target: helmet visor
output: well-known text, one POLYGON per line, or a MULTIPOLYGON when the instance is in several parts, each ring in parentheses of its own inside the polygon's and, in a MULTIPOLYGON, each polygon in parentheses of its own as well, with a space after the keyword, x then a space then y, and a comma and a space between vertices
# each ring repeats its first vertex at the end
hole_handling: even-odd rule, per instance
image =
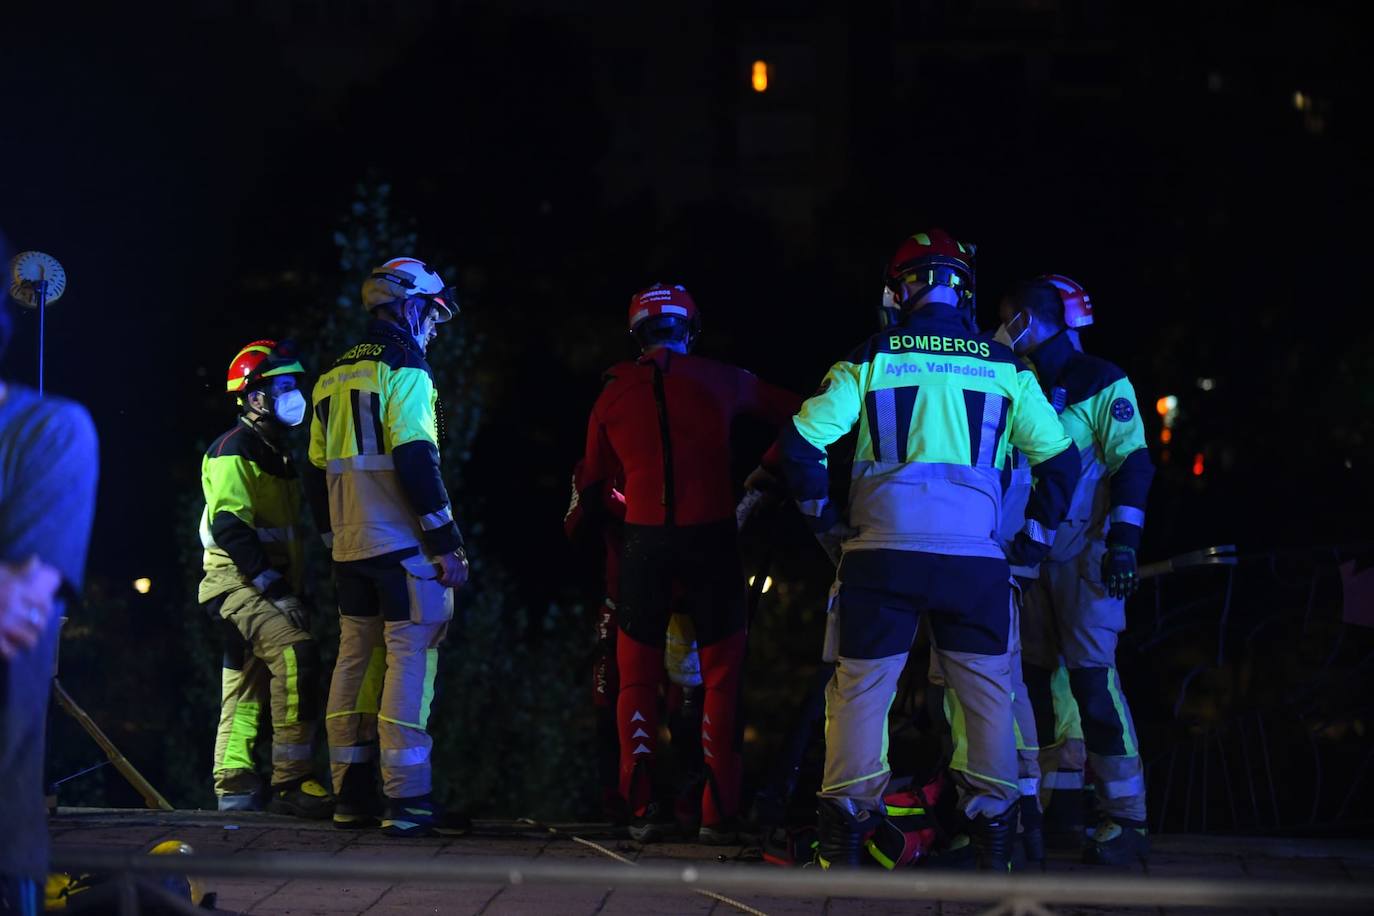
POLYGON ((433 308, 436 322, 443 323, 451 320, 459 314, 460 310, 458 303, 456 292, 453 287, 445 287, 442 291, 436 294, 415 294, 423 299, 433 308))

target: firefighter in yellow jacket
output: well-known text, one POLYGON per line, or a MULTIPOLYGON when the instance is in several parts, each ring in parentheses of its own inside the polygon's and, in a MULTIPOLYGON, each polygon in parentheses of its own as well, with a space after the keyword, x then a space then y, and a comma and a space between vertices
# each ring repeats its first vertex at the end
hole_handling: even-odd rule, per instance
POLYGON ((315 689, 321 661, 300 596, 303 572, 298 524, 301 504, 299 479, 283 440, 288 429, 302 424, 307 408, 298 383, 304 371, 291 346, 261 339, 242 348, 228 369, 227 391, 236 397, 241 416, 235 426, 214 441, 202 460, 202 483, 206 503, 200 526, 205 571, 197 597, 214 619, 223 621, 226 643, 222 680, 222 709, 212 765, 219 810, 251 810, 259 807, 261 792, 252 757, 264 704, 269 706, 272 725, 272 783, 267 809, 313 820, 331 817, 334 798, 312 775, 313 739, 319 714, 315 689))
POLYGON ((453 318, 457 310, 452 294, 435 272, 414 258, 396 258, 375 269, 362 285, 363 306, 374 316, 362 341, 346 350, 315 385, 306 493, 331 553, 340 613, 340 647, 329 694, 326 722, 334 787, 339 797, 333 820, 342 829, 376 824, 375 773, 379 764, 386 804, 380 823, 385 835, 421 836, 467 829, 461 817, 445 815, 432 801, 429 720, 437 670, 437 654, 453 613, 453 589, 465 583, 469 571, 462 540, 440 472, 436 390, 425 352, 439 325, 453 318))

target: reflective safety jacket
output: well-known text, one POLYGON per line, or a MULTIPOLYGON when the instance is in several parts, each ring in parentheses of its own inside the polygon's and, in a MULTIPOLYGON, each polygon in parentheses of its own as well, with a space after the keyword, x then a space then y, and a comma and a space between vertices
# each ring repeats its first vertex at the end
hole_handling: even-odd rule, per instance
POLYGON ((1138 550, 1144 522, 1146 502, 1154 473, 1134 390, 1124 371, 1109 361, 1075 350, 1063 334, 1044 343, 1031 357, 1043 389, 1048 392, 1059 386, 1065 388, 1066 406, 1060 416, 1064 429, 1078 447, 1082 471, 1065 518, 1055 535, 1050 560, 1057 563, 1078 556, 1089 543, 1103 538, 1138 550))
POLYGON ((829 370, 818 393, 806 401, 781 438, 784 471, 799 505, 817 530, 828 530, 840 514, 829 502, 825 447, 858 427, 847 521, 858 533, 844 542, 844 549, 897 549, 966 556, 1003 557, 999 536, 1003 497, 1001 475, 1013 446, 1024 453, 1039 484, 1029 498, 1027 533, 1043 543, 1062 518, 1076 479, 1079 458, 1033 375, 1004 345, 974 335, 955 311, 934 304, 912 314, 904 324, 876 334, 829 370))
POLYGON ((205 574, 199 589, 199 600, 203 602, 247 583, 271 598, 299 591, 303 580, 303 547, 298 526, 301 506, 300 483, 290 456, 268 440, 251 421, 241 418, 235 427, 214 440, 202 460, 202 486, 206 504, 199 524, 205 574))
POLYGON ((437 395, 430 368, 414 340, 389 323, 373 320, 364 341, 344 352, 315 385, 306 488, 316 520, 336 562, 354 561, 399 551, 422 549, 430 557, 451 553, 463 543, 440 472, 437 421, 437 395))
MULTIPOLYGON (((746 414, 776 425, 784 424, 801 401, 795 394, 764 382, 747 371, 714 360, 661 348, 632 362, 619 363, 606 373, 605 385, 592 410, 588 427, 581 485, 585 491, 605 487, 623 472, 627 524, 660 526, 709 524, 735 516, 734 490, 730 475, 730 436, 732 420, 746 414)), ((589 512, 600 506, 601 496, 584 491, 580 500, 589 512)))

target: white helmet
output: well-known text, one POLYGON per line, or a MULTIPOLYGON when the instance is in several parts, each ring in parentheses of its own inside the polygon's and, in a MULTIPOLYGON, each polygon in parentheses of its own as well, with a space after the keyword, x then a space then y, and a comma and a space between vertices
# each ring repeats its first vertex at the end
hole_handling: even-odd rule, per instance
POLYGON ((408 257, 402 257, 389 260, 374 270, 362 284, 361 295, 364 306, 370 311, 385 305, 402 302, 408 298, 415 297, 426 299, 434 306, 437 323, 450 321, 459 311, 454 291, 444 283, 441 277, 420 260, 408 257))

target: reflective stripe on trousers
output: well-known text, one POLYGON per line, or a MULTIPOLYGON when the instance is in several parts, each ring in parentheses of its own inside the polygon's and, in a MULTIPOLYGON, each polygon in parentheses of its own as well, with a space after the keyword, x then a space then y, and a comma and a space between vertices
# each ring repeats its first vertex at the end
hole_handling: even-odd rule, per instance
POLYGON ((267 710, 273 726, 272 782, 280 784, 310 775, 315 722, 308 702, 303 703, 300 691, 314 686, 300 684, 297 651, 308 648, 309 637, 289 623, 273 605, 252 589, 245 586, 227 594, 219 613, 242 641, 241 669, 222 668, 221 713, 212 765, 217 796, 253 793, 259 786, 252 753, 260 732, 260 719, 267 710), (300 716, 304 705, 309 716, 300 716))
POLYGON ((341 790, 344 772, 352 761, 341 751, 378 740, 384 792, 390 799, 428 795, 432 788, 430 763, 431 739, 427 731, 437 673, 437 648, 447 632, 447 623, 382 622, 382 618, 341 616, 340 651, 331 685, 326 725, 331 751, 331 768, 336 791, 341 790))

